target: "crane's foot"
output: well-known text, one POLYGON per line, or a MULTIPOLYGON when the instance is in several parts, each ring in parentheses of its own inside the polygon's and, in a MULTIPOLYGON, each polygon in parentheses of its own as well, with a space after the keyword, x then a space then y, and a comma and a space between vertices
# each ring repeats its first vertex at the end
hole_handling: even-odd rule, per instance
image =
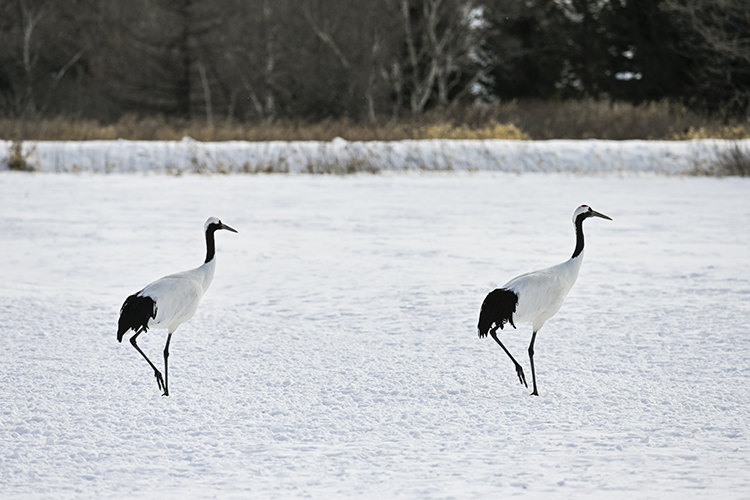
POLYGON ((156 378, 159 390, 167 391, 166 386, 164 382, 162 374, 157 370, 155 370, 155 378, 156 378))
POLYGON ((539 396, 539 395, 536 389, 529 395, 535 396, 539 396))
POLYGON ((161 395, 164 396, 169 396, 169 394, 168 390, 165 389, 163 394, 161 395))
POLYGON ((528 387, 525 377, 525 375, 522 367, 520 364, 516 363, 516 370, 520 383, 526 387, 528 387))

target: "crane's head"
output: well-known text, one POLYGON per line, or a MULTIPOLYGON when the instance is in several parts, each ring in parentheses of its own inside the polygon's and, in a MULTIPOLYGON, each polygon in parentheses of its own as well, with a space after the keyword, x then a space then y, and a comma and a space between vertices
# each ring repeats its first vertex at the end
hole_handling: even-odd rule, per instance
POLYGON ((210 230, 214 231, 218 230, 222 230, 222 229, 237 233, 238 231, 224 224, 216 217, 209 217, 204 225, 204 232, 208 232, 210 230))
POLYGON ((580 205, 575 211, 572 218, 574 225, 579 219, 582 221, 590 217, 598 217, 603 218, 608 220, 612 220, 609 216, 605 215, 594 210, 587 205, 580 205))

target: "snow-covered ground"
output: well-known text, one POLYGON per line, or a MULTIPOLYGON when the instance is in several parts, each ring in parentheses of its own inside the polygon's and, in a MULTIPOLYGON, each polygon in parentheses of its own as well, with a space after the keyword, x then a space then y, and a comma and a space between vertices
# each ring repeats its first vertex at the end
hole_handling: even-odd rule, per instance
MULTIPOLYGON (((749 498, 750 488, 750 180, 634 175, 511 174, 490 172, 332 176, 276 175, 93 175, 1 173, 0 184, 0 495, 3 499, 250 498, 380 499, 619 498, 749 498), (583 202, 615 219, 586 221, 586 256, 578 281, 559 313, 545 324, 535 343, 540 398, 519 384, 510 361, 491 339, 477 339, 475 323, 484 294, 517 274, 566 260, 575 246, 571 214, 583 202), (205 251, 201 225, 212 214, 240 231, 217 233, 218 272, 195 317, 176 331, 170 350, 170 397, 161 397, 150 369, 130 344, 116 342, 116 322, 123 299, 157 277, 201 264, 205 251)), ((529 324, 501 334, 528 372, 529 324)), ((138 340, 151 359, 160 360, 166 333, 153 329, 138 340)))
MULTIPOLYGON (((750 139, 739 141, 714 140, 670 141, 592 141, 430 140, 386 142, 348 142, 340 138, 327 142, 246 142, 236 141, 205 143, 186 138, 181 141, 116 141, 24 142, 22 155, 30 166, 41 172, 113 172, 120 173, 141 171, 175 173, 291 172, 340 173, 403 170, 453 171, 552 172, 583 173, 648 172, 664 174, 678 174, 713 165, 721 152, 736 145, 750 153, 750 139)), ((7 169, 7 160, 12 143, 0 140, 0 169, 7 169)))

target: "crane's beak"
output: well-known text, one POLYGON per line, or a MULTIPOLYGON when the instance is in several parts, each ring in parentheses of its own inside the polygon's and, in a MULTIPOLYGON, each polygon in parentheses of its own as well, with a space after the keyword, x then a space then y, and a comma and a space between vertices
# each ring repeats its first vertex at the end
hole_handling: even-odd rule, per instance
POLYGON ((608 216, 598 212, 594 210, 592 210, 591 213, 592 216, 594 216, 609 220, 612 220, 612 218, 608 216))
POLYGON ((230 231, 236 233, 238 233, 238 231, 227 225, 223 223, 221 223, 221 229, 229 230, 230 231))

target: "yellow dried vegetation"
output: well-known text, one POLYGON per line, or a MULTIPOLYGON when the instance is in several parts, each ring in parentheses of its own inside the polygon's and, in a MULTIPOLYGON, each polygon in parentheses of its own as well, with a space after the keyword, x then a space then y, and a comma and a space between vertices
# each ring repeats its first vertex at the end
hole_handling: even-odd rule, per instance
POLYGON ((530 140, 530 137, 514 125, 509 123, 505 124, 493 123, 480 128, 470 128, 464 125, 457 126, 447 123, 439 123, 426 126, 417 129, 417 139, 450 139, 473 140, 501 139, 510 140, 530 140))
POLYGON ((530 140, 529 136, 513 124, 492 122, 471 127, 440 121, 430 123, 411 121, 388 123, 367 123, 355 122, 345 119, 329 120, 313 123, 280 120, 270 123, 243 123, 235 121, 219 122, 211 126, 200 120, 189 120, 166 119, 161 116, 139 117, 127 114, 115 123, 101 124, 93 120, 60 118, 25 120, 0 119, 0 139, 11 140, 70 140, 74 141, 93 140, 180 140, 185 137, 204 142, 237 140, 249 141, 329 141, 339 136, 349 141, 383 141, 441 139, 491 139, 530 140))
POLYGON ((740 125, 735 126, 729 126, 710 128, 703 127, 697 128, 691 127, 678 136, 673 137, 676 140, 709 139, 722 139, 733 140, 750 139, 750 126, 740 125))

